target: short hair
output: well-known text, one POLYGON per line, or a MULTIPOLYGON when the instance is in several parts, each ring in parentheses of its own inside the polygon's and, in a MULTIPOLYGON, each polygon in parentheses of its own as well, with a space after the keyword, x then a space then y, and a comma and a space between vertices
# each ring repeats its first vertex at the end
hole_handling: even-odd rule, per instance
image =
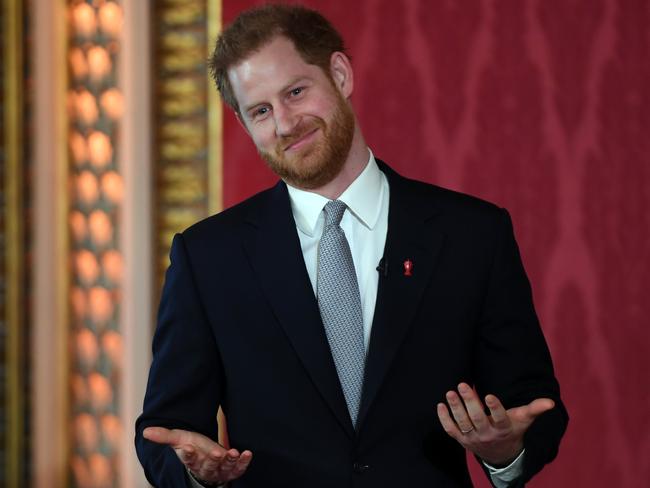
POLYGON ((225 103, 239 114, 239 108, 227 72, 230 67, 242 61, 251 54, 258 50, 278 36, 284 36, 292 42, 301 57, 306 63, 318 66, 329 76, 330 60, 333 52, 345 52, 344 40, 329 21, 318 12, 301 6, 270 4, 244 11, 228 26, 223 31, 217 39, 215 48, 208 62, 209 71, 225 103))

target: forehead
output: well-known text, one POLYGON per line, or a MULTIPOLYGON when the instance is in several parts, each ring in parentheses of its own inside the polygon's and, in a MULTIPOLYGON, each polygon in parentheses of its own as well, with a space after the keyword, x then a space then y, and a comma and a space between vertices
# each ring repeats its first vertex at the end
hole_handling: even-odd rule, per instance
POLYGON ((268 43, 228 70, 228 76, 236 98, 241 107, 285 88, 291 81, 303 78, 316 79, 325 76, 320 67, 306 63, 295 48, 292 42, 283 36, 278 36, 268 43))

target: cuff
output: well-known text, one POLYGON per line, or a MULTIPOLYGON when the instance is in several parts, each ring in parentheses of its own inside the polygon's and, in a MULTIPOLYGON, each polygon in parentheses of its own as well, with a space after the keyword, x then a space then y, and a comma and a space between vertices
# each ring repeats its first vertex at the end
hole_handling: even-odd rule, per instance
POLYGON ((186 471, 187 477, 189 481, 189 488, 227 488, 227 482, 221 483, 211 483, 197 479, 186 466, 186 471))
POLYGON ((497 488, 503 488, 507 487, 509 483, 515 480, 523 474, 523 465, 525 449, 507 466, 502 468, 496 468, 492 466, 484 461, 482 461, 483 464, 488 470, 493 483, 497 488))

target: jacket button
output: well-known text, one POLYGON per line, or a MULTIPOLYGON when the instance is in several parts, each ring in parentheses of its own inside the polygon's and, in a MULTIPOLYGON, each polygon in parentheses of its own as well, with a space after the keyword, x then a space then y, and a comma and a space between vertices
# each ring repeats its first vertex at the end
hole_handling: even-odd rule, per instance
POLYGON ((353 465, 353 471, 358 474, 361 474, 366 471, 369 467, 368 465, 358 462, 354 462, 353 465))

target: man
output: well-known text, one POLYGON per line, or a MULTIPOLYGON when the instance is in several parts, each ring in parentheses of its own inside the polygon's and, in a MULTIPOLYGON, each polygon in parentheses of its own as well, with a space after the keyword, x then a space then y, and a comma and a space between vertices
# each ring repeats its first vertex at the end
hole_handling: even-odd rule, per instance
POLYGON ((227 482, 234 487, 471 487, 465 459, 465 448, 479 458, 494 486, 521 486, 555 456, 567 419, 506 212, 484 201, 400 177, 368 150, 350 101, 354 88, 353 70, 339 35, 320 14, 300 7, 268 6, 243 13, 221 34, 211 61, 217 86, 265 160, 282 179, 276 186, 175 236, 154 341, 154 354, 143 412, 136 425, 136 446, 148 478, 155 486, 218 486, 227 482), (225 410, 232 449, 217 444, 217 406, 225 410))

